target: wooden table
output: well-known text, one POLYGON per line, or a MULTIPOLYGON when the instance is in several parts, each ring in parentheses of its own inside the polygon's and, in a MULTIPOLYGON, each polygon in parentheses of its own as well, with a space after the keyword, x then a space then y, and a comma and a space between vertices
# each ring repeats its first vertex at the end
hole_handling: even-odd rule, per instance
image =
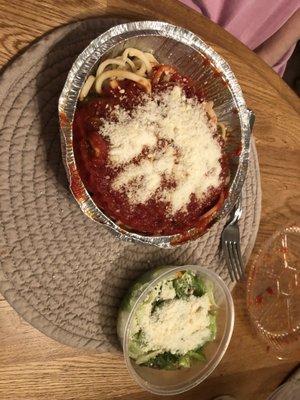
MULTIPOLYGON (((299 175, 300 125, 299 112, 300 106, 298 98, 276 74, 253 53, 222 29, 198 14, 172 0, 89 0, 48 0, 44 1, 30 0, 0 0, 0 63, 5 64, 30 42, 42 34, 62 24, 95 15, 120 15, 133 18, 165 20, 190 29, 206 41, 230 63, 243 89, 248 106, 254 110, 257 117, 254 133, 259 155, 263 193, 262 218, 255 251, 259 248, 267 236, 291 217, 296 217, 299 209, 299 175)), ((100 354, 73 349, 60 344, 48 338, 23 321, 0 295, 0 400, 19 400, 51 399, 60 400, 74 399, 78 400, 109 399, 150 399, 158 397, 142 391, 130 377, 120 355, 100 354)), ((207 400, 218 394, 233 394, 240 400, 263 400, 289 373, 296 365, 297 360, 280 361, 272 356, 265 345, 258 340, 251 328, 246 310, 244 285, 238 285, 233 292, 236 310, 236 323, 232 341, 222 362, 208 380, 195 389, 177 398, 207 400)))

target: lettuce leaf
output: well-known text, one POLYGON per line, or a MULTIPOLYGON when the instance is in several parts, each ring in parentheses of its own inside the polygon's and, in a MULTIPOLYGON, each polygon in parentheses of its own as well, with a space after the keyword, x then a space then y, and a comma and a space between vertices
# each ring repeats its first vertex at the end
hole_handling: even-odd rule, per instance
POLYGON ((186 298, 192 294, 198 297, 203 296, 206 292, 206 286, 203 280, 191 271, 185 271, 182 275, 173 280, 173 286, 175 290, 177 298, 186 298))

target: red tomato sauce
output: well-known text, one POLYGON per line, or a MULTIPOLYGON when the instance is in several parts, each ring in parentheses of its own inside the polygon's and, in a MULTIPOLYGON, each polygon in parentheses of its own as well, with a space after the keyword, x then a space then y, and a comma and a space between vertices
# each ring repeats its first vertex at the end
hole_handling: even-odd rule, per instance
MULTIPOLYGON (((125 193, 112 189, 112 183, 122 168, 113 168, 108 161, 110 143, 101 133, 101 120, 113 120, 112 112, 115 106, 119 106, 129 111, 134 109, 137 105, 141 103, 144 92, 142 87, 129 80, 119 81, 119 87, 115 89, 105 88, 102 96, 91 97, 79 104, 75 114, 73 128, 74 137, 73 139, 76 164, 82 181, 96 204, 103 212, 115 221, 122 227, 137 232, 152 235, 169 235, 183 233, 198 224, 200 218, 217 203, 221 195, 223 196, 226 191, 225 178, 229 172, 225 156, 221 159, 222 169, 222 179, 219 187, 208 192, 205 199, 200 201, 192 194, 186 211, 170 215, 167 211, 169 204, 151 197, 145 204, 131 205, 125 193)), ((155 84, 152 78, 152 89, 153 93, 165 90, 175 85, 182 86, 187 98, 196 97, 200 102, 205 99, 202 91, 196 89, 191 83, 189 79, 175 72, 167 83, 160 80, 155 84)), ((154 69, 154 74, 159 71, 160 65, 154 69)), ((222 146, 222 139, 218 139, 222 146)), ((163 181, 163 185, 169 184, 163 181)))

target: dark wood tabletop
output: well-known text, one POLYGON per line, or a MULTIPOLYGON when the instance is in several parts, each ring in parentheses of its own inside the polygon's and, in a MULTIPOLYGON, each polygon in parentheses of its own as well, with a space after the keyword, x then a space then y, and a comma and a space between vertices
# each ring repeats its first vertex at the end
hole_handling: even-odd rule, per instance
MULTIPOLYGON (((236 39, 212 22, 174 0, 43 0, 0 0, 0 64, 4 65, 32 41, 48 31, 63 24, 93 16, 117 15, 134 19, 155 19, 164 20, 190 29, 209 44, 229 62, 241 85, 248 105, 257 114, 254 135, 259 157, 263 195, 261 222, 254 253, 258 250, 266 238, 278 227, 283 225, 291 218, 299 217, 300 157, 300 136, 299 99, 273 70, 236 39)), ((102 354, 73 349, 48 338, 25 322, 0 295, 0 400, 48 400, 155 399, 159 397, 143 391, 132 379, 126 369, 121 354, 102 354)), ((233 291, 236 314, 236 322, 232 341, 221 363, 209 378, 198 387, 176 398, 208 400, 219 394, 233 394, 239 400, 264 400, 276 386, 284 380, 297 364, 297 359, 280 360, 273 356, 267 346, 258 339, 250 324, 246 307, 246 286, 240 283, 233 291)))

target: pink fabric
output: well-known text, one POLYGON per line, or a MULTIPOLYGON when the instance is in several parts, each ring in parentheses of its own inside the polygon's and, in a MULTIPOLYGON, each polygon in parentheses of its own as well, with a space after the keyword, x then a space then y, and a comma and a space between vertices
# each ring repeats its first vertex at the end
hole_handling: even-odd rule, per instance
MULTIPOLYGON (((274 34, 297 10, 300 6, 300 0, 179 0, 183 3, 200 12, 207 17, 221 26, 236 37, 247 46, 253 50, 274 34)), ((273 68, 282 76, 286 63, 293 50, 291 49, 273 68)))

